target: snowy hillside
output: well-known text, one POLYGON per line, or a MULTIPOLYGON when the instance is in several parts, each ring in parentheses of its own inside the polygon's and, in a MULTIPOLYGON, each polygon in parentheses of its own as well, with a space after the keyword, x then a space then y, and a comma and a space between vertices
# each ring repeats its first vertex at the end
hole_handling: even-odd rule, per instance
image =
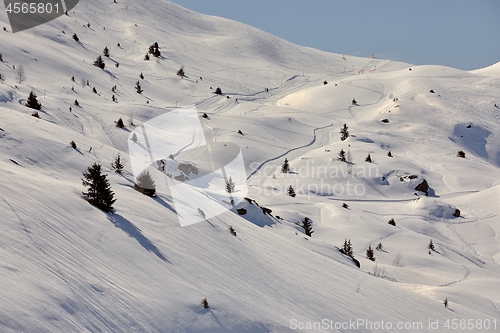
MULTIPOLYGON (((417 66, 380 59, 367 59, 328 53, 298 46, 241 23, 195 13, 166 0, 138 1, 88 1, 81 1, 71 12, 47 24, 13 35, 5 11, 0 12, 0 22, 8 31, 0 31, 0 72, 6 79, 0 86, 0 210, 3 229, 0 238, 0 332, 326 332, 419 331, 491 332, 500 329, 500 107, 500 64, 469 72, 440 66, 417 66), (157 183, 158 197, 151 198, 134 190, 134 169, 128 154, 133 135, 148 127, 147 121, 191 107, 197 110, 204 138, 197 137, 174 124, 154 149, 168 145, 182 147, 153 161, 163 163, 163 173, 175 179, 206 181, 202 178, 230 160, 228 150, 238 147, 244 162, 246 179, 236 179, 236 194, 247 198, 226 204, 230 211, 181 228, 180 207, 166 181, 157 183), (114 214, 105 214, 83 199, 82 174, 93 162, 101 164, 115 194, 114 214), (38 119, 25 104, 32 90, 42 105, 38 119), (110 165, 119 152, 125 161, 125 172, 117 175, 110 165), (345 240, 351 240, 354 260, 339 251, 345 240), (161 56, 144 59, 153 43, 158 43, 161 56), (306 217, 312 221, 312 237, 299 225, 306 217), (100 54, 106 64, 103 70, 92 64, 100 54), (339 131, 345 123, 350 136, 342 142, 339 131), (184 140, 199 144, 200 149, 188 150, 184 140), (290 172, 280 172, 285 158, 289 161, 290 172), (205 155, 215 156, 218 166, 206 162, 205 155), (114 126, 120 117, 125 123, 123 130, 114 126), (367 248, 373 248, 374 261, 367 258, 367 248), (339 161, 339 151, 345 151, 346 162, 339 161), (182 66, 186 77, 175 75, 182 66), (26 74, 19 82, 20 65, 26 74), (200 303, 207 297, 209 309, 200 303), (287 195, 291 185, 296 195, 287 195), (102 54, 107 46, 109 58, 102 54)), ((136 144, 150 144, 140 135, 136 144)), ((185 199, 198 204, 198 196, 185 199)))

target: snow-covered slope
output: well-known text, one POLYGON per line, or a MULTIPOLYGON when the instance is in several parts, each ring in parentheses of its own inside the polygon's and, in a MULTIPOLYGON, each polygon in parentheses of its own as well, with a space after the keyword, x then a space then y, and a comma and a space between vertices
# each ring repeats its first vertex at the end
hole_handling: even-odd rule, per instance
MULTIPOLYGON (((0 237, 0 332, 234 332, 347 331, 346 327, 306 326, 327 319, 339 323, 361 320, 390 323, 380 331, 399 332, 398 323, 412 325, 413 331, 436 332, 428 323, 438 320, 440 330, 454 319, 490 320, 490 326, 500 327, 500 211, 498 205, 500 170, 500 122, 498 65, 470 72, 439 66, 417 66, 385 60, 345 57, 298 46, 240 23, 190 12, 169 1, 101 2, 81 2, 69 14, 42 26, 20 33, 0 32, 1 72, 7 78, 0 86, 0 209, 4 229, 0 237), (238 144, 244 156, 250 200, 237 205, 248 213, 227 212, 210 220, 181 229, 169 189, 159 189, 159 196, 151 199, 134 190, 134 179, 127 155, 127 136, 141 124, 174 108, 196 104, 208 140, 238 144), (94 162, 102 164, 116 195, 115 214, 106 214, 89 205, 82 197, 81 173, 94 162), (43 106, 39 119, 30 116, 33 110, 23 106, 33 89, 43 106), (337 250, 349 238, 361 268, 337 250), (116 175, 109 166, 119 152, 126 161, 124 175, 116 175), (106 46, 111 50, 104 71, 91 64, 106 46), (313 236, 308 238, 296 223, 308 217, 312 220, 313 236), (162 56, 143 59, 152 43, 158 42, 162 56), (374 262, 365 258, 367 248, 382 243, 374 262), (125 122, 132 116, 136 125, 118 129, 113 124, 121 117, 125 122), (430 186, 427 196, 414 188, 425 179, 430 186), (352 136, 341 142, 339 131, 346 123, 352 136), (27 79, 16 83, 18 65, 23 65, 27 79), (337 160, 339 150, 346 150, 351 165, 337 160), (292 172, 284 174, 279 171, 286 157, 292 172), (139 95, 134 87, 138 80, 145 91, 139 95), (207 310, 199 302, 206 297, 211 307, 207 310), (183 65, 187 78, 175 75, 183 65), (291 184, 297 197, 285 195, 291 184), (459 150, 465 151, 465 158, 455 157, 459 150), (432 238, 435 250, 426 248, 432 238), (70 140, 76 141, 77 149, 71 149, 70 140), (212 93, 219 86, 223 96, 212 93), (229 232, 230 225, 236 230, 236 237, 229 232), (369 153, 373 163, 364 162, 369 153), (458 208, 462 216, 452 216, 458 208), (81 41, 71 39, 75 32, 81 41)), ((375 330, 360 323, 352 332, 369 332, 375 330)), ((5 12, 0 12, 1 25, 9 25, 5 12)), ((476 325, 474 332, 491 332, 476 325)))

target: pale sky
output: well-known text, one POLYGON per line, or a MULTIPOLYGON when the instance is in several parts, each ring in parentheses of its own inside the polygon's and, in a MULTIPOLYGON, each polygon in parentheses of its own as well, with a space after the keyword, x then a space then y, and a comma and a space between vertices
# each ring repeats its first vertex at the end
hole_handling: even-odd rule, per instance
POLYGON ((500 0, 307 0, 172 0, 177 4, 197 12, 224 17, 248 24, 300 45, 308 46, 335 53, 368 57, 374 54, 379 58, 402 61, 418 65, 423 64, 438 64, 467 70, 485 67, 500 61, 500 0))

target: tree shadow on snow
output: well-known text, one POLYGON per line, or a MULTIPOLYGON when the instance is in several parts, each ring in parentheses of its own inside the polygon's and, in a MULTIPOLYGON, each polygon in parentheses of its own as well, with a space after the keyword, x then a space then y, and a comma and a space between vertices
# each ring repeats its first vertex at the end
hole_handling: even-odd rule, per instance
POLYGON ((171 263, 163 254, 148 238, 144 236, 139 228, 138 228, 131 222, 122 216, 117 214, 113 214, 107 217, 112 222, 114 226, 124 231, 128 236, 136 239, 142 247, 148 251, 148 252, 152 252, 162 260, 166 262, 171 263))

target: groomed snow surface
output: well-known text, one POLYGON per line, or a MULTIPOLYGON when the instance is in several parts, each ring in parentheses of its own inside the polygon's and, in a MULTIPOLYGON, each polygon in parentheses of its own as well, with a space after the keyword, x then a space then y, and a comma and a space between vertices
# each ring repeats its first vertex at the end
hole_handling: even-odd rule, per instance
MULTIPOLYGON (((375 332, 445 332, 447 322, 452 332, 492 332, 500 330, 500 136, 499 64, 470 72, 439 66, 417 66, 385 60, 350 57, 300 47, 240 23, 190 12, 169 1, 90 1, 82 1, 69 13, 45 25, 20 33, 0 32, 1 72, 6 79, 0 86, 0 207, 2 226, 0 237, 0 332, 375 332), (249 201, 245 200, 234 207, 247 209, 244 216, 231 211, 181 229, 170 190, 159 185, 158 197, 152 199, 134 190, 134 176, 127 156, 129 135, 142 124, 170 110, 195 105, 208 143, 213 142, 213 156, 222 156, 225 142, 240 146, 246 169, 249 201), (93 162, 101 163, 117 199, 114 214, 105 214, 84 201, 80 176, 93 162), (31 116, 32 110, 24 106, 31 90, 43 105, 39 119, 31 116), (337 249, 349 238, 360 267, 337 249), (119 152, 126 161, 123 175, 114 174, 110 164, 119 152), (104 71, 91 64, 107 45, 110 51, 104 71), (161 57, 144 61, 144 56, 153 42, 160 44, 161 57), (309 238, 296 223, 310 217, 314 233, 309 238), (383 249, 373 251, 376 261, 366 259, 366 249, 381 244, 383 249), (27 80, 15 82, 18 66, 23 65, 27 80), (414 188, 425 179, 429 185, 428 196, 414 188), (341 142, 339 131, 346 123, 351 137, 341 142), (285 174, 279 169, 287 157, 292 171, 285 174), (351 163, 336 160, 342 148, 351 163), (120 130, 114 123, 121 117, 128 126, 120 130), (285 195, 290 184, 295 189, 296 197, 285 195), (144 91, 139 95, 134 87, 138 79, 144 91), (208 298, 209 309, 202 308, 201 299, 208 298), (187 77, 175 75, 182 65, 187 77), (273 210, 271 215, 263 214, 263 207, 273 210), (132 115, 135 127, 126 123, 132 115), (435 250, 426 248, 432 239, 435 250), (111 88, 116 85, 115 104, 111 88), (455 156, 462 149, 466 158, 455 156), (222 95, 212 93, 220 86, 222 95), (369 153, 373 163, 364 162, 369 153), (81 41, 71 39, 75 32, 81 41)), ((195 161, 197 156, 179 151, 176 160, 195 161)), ((8 27, 6 13, 0 12, 1 25, 8 27)), ((196 167, 206 171, 201 160, 196 167)))

